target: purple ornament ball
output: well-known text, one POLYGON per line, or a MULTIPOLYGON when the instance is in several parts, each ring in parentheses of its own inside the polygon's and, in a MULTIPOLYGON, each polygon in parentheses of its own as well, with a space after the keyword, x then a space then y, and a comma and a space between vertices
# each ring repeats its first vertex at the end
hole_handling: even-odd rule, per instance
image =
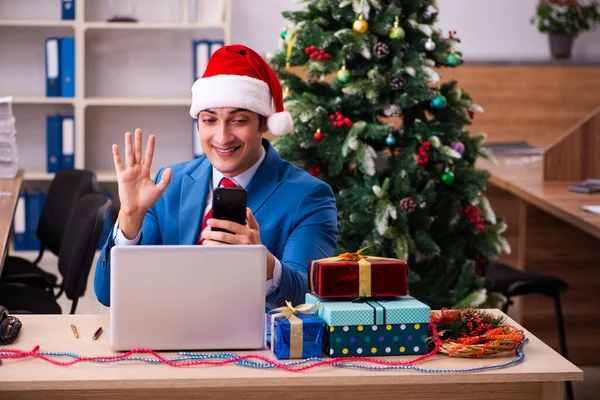
POLYGON ((461 154, 464 152, 465 148, 464 144, 462 142, 458 141, 456 142, 454 142, 452 146, 454 150, 461 154))

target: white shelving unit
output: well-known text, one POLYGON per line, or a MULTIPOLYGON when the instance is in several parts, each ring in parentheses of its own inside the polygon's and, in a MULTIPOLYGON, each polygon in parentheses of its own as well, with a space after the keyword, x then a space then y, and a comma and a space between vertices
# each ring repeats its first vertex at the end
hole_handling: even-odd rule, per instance
POLYGON ((45 19, 38 20, 34 19, 30 20, 13 20, 7 19, 0 21, 0 26, 6 26, 29 27, 69 27, 73 28, 75 24, 74 21, 56 20, 43 20, 45 19))
POLYGON ((180 23, 176 22, 141 22, 133 24, 131 23, 120 23, 98 22, 91 22, 87 23, 84 23, 83 28, 86 30, 106 30, 110 29, 131 30, 140 30, 163 29, 219 29, 223 26, 219 24, 195 24, 183 22, 180 23))
POLYGON ((22 96, 16 95, 18 96, 13 96, 13 104, 18 104, 16 105, 23 104, 66 104, 75 105, 75 98, 52 97, 36 96, 22 96))
POLYGON ((159 97, 161 98, 153 97, 91 97, 84 100, 86 106, 190 106, 190 98, 186 97, 159 97))
POLYGON ((192 41, 201 39, 222 40, 229 45, 231 34, 231 0, 134 0, 138 22, 107 22, 107 0, 75 0, 75 21, 60 20, 61 0, 0 0, 0 96, 13 96, 21 168, 25 169, 25 182, 48 182, 54 175, 46 172, 46 138, 45 116, 54 113, 72 113, 75 118, 75 167, 93 170, 97 173, 99 182, 116 183, 111 154, 111 143, 123 144, 124 133, 139 127, 143 129, 145 139, 150 133, 157 136, 157 144, 153 169, 158 170, 161 166, 192 159, 191 119, 188 114, 193 80, 192 41), (75 38, 75 98, 45 97, 45 38, 70 35, 75 38), (222 16, 216 24, 200 21, 194 10, 194 5, 211 3, 211 7, 220 1, 222 5, 222 16))

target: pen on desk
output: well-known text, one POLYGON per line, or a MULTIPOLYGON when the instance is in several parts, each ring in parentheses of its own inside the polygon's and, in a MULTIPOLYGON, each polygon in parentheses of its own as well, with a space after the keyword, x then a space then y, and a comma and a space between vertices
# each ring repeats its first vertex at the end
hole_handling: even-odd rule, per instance
POLYGON ((97 340, 97 339, 100 335, 102 331, 102 327, 99 327, 95 332, 92 338, 93 340, 97 340))
POLYGON ((78 339, 79 337, 77 329, 75 325, 71 324, 71 328, 75 337, 76 338, 78 339))

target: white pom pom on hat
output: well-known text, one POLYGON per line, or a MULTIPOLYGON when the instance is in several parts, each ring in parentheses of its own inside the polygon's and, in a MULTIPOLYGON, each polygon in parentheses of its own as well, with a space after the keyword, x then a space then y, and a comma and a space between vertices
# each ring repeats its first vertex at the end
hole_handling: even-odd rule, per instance
POLYGON ((267 126, 270 133, 276 136, 283 136, 291 132, 293 128, 293 121, 290 114, 284 110, 282 90, 281 85, 275 73, 267 62, 255 51, 243 45, 235 44, 222 47, 213 54, 202 77, 196 80, 192 87, 192 103, 190 109, 190 115, 194 118, 198 117, 199 112, 205 109, 223 107, 234 107, 246 109, 254 112, 267 118, 267 126))

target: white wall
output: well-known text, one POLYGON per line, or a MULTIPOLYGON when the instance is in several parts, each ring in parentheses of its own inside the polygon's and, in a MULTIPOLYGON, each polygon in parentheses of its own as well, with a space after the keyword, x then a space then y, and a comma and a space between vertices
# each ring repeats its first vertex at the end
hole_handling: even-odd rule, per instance
MULTIPOLYGON (((466 61, 539 61, 549 59, 547 36, 536 31, 536 27, 528 22, 534 13, 537 0, 438 0, 440 12, 437 26, 445 33, 455 29, 462 42, 461 47, 466 61)), ((233 0, 232 26, 232 41, 248 45, 263 54, 277 49, 279 36, 286 22, 280 13, 285 10, 297 10, 303 8, 305 4, 294 4, 295 0, 233 0)), ((600 28, 594 32, 582 35, 575 43, 573 50, 573 59, 577 61, 600 61, 600 28)))

